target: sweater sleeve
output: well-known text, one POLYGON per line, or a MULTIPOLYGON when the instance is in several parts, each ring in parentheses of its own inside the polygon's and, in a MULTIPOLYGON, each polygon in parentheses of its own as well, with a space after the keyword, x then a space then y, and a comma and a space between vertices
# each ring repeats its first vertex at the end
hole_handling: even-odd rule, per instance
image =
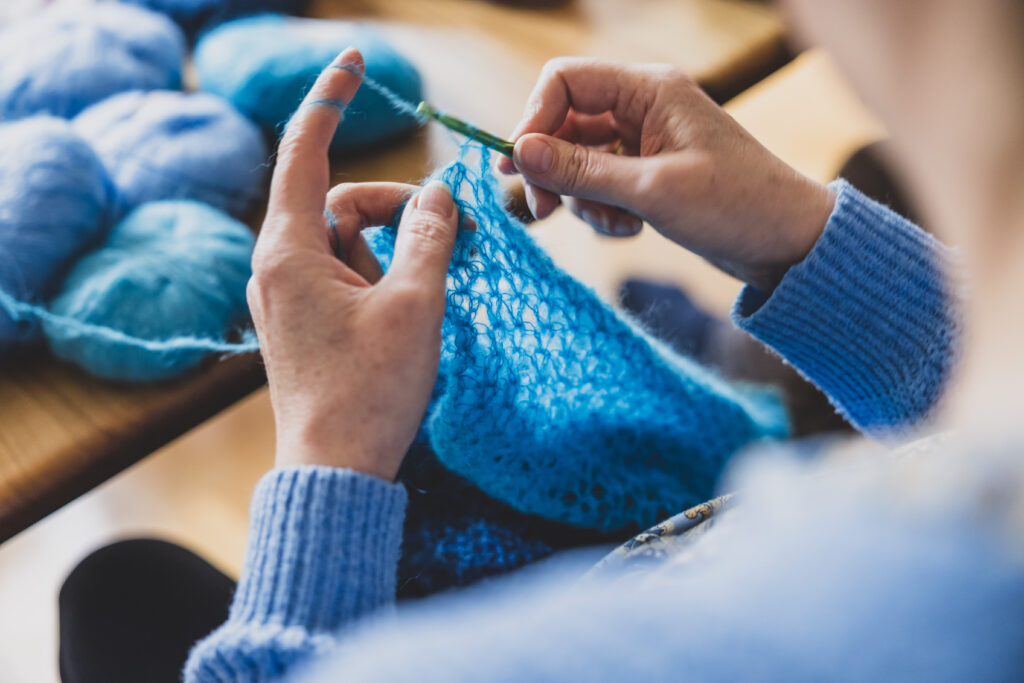
POLYGON ((955 363, 960 333, 958 313, 960 291, 956 285, 956 252, 883 205, 869 199, 841 179, 830 186, 837 192, 836 206, 821 237, 807 257, 791 269, 770 296, 748 285, 741 293, 733 309, 733 320, 743 329, 771 347, 827 395, 842 415, 860 430, 876 437, 894 436, 921 423, 934 408, 955 363))
POLYGON ((227 622, 193 648, 183 676, 187 683, 277 680, 305 659, 332 649, 337 630, 393 602, 406 496, 404 487, 353 471, 326 467, 297 467, 272 470, 259 483, 252 499, 251 524, 247 555, 227 622))

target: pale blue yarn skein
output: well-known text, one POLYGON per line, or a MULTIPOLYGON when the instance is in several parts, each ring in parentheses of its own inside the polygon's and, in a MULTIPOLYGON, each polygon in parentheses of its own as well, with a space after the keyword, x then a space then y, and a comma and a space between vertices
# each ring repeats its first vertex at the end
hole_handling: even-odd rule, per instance
POLYGON ((209 206, 194 201, 160 201, 140 206, 112 229, 105 245, 81 259, 68 273, 50 307, 51 316, 42 315, 45 334, 54 354, 103 378, 132 382, 158 381, 176 377, 196 367, 212 350, 241 351, 245 346, 216 343, 247 317, 245 290, 251 273, 250 262, 254 238, 248 227, 209 206))
POLYGON ((165 199, 192 199, 206 203, 243 219, 265 195, 268 171, 268 150, 262 133, 255 125, 222 98, 204 93, 186 93, 166 91, 134 91, 113 96, 83 111, 73 122, 76 131, 95 148, 117 186, 125 209, 129 210, 146 202, 165 199))
MULTIPOLYGON (((0 125, 0 289, 24 301, 35 301, 46 295, 53 281, 77 254, 97 240, 108 225, 114 191, 103 165, 88 144, 75 133, 67 121, 47 116, 40 116, 0 125)), ((17 320, 0 307, 0 352, 37 336, 38 327, 32 318, 17 320)))
POLYGON ((406 110, 393 106, 397 100, 415 103, 422 99, 422 81, 416 69, 368 26, 343 22, 299 19, 275 15, 262 15, 224 23, 206 34, 197 43, 194 60, 202 89, 221 95, 269 132, 276 134, 289 119, 318 74, 346 47, 353 46, 361 50, 366 68, 367 80, 346 109, 344 119, 332 141, 331 152, 338 153, 362 149, 391 140, 417 127, 420 122, 406 110))
POLYGON ((185 39, 180 29, 165 16, 139 8, 115 3, 103 3, 94 5, 56 5, 27 20, 13 24, 0 35, 0 120, 11 120, 41 113, 70 118, 85 108, 114 94, 130 90, 175 89, 180 88, 185 54, 185 39))

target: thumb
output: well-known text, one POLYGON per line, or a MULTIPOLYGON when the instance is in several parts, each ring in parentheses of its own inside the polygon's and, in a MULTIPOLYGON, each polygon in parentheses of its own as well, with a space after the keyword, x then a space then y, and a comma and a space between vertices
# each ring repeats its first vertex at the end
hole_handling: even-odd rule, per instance
POLYGON ((625 157, 575 144, 550 136, 538 134, 522 136, 516 143, 514 153, 514 164, 530 183, 557 194, 592 200, 629 209, 635 204, 636 180, 640 176, 639 160, 634 157, 625 157))
POLYGON ((413 283, 416 287, 437 288, 443 291, 458 229, 458 213, 449 188, 441 181, 432 181, 419 192, 408 204, 399 225, 392 262, 384 280, 400 280, 413 283))

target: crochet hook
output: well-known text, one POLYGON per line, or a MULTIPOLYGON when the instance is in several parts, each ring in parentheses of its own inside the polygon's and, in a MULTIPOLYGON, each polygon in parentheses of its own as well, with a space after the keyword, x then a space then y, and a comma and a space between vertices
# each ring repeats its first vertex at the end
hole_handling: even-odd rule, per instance
POLYGON ((417 115, 437 121, 448 128, 473 140, 510 158, 513 158, 514 143, 487 132, 481 130, 465 121, 449 115, 438 110, 428 103, 424 101, 419 103, 416 111, 417 115))

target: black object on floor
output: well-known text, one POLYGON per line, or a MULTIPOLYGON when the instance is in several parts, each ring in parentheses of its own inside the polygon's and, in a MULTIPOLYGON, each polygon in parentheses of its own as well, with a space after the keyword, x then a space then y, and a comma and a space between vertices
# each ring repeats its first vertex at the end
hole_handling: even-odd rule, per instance
POLYGON ((235 585, 234 581, 192 552, 171 543, 152 539, 138 539, 119 542, 97 550, 79 563, 62 586, 59 599, 60 631, 59 667, 63 683, 146 683, 178 682, 189 651, 193 644, 226 621, 235 585))

